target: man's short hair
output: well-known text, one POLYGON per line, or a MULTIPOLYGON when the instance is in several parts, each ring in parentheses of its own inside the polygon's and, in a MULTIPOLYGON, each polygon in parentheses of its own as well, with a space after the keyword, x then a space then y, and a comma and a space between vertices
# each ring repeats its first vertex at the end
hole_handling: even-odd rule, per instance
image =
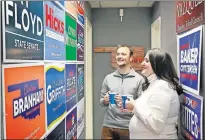
POLYGON ((134 53, 133 52, 132 48, 130 46, 126 45, 118 45, 117 50, 116 48, 116 52, 117 52, 119 48, 125 47, 129 49, 130 53, 130 57, 133 56, 134 53))

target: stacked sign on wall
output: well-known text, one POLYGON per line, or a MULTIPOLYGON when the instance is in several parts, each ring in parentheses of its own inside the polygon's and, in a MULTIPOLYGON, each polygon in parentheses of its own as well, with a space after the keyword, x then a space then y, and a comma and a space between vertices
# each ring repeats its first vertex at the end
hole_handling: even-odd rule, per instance
POLYGON ((3 84, 3 90, 4 128, 4 139, 74 139, 84 131, 84 2, 80 1, 60 1, 2 1, 3 49, 4 49, 2 78, 3 84), (20 63, 18 64, 9 64, 11 63, 20 63))
POLYGON ((44 16, 45 34, 45 60, 65 60, 65 54, 64 35, 64 23, 65 13, 63 9, 55 3, 54 2, 46 1, 44 3, 44 10, 45 16, 44 16))
POLYGON ((4 1, 6 2, 2 2, 2 13, 3 29, 3 54, 3 62, 35 62, 38 60, 43 60, 44 58, 44 29, 43 6, 43 2, 41 1, 37 2, 31 1, 30 2, 26 1, 4 1))
POLYGON ((47 137, 48 140, 52 140, 53 139, 54 140, 59 139, 63 140, 66 139, 65 134, 65 119, 53 130, 47 137))
POLYGON ((75 108, 70 112, 71 113, 67 115, 66 120, 66 139, 73 140, 77 139, 77 108, 75 108))
POLYGON ((65 74, 64 76, 65 65, 63 64, 54 63, 52 64, 46 64, 45 67, 46 90, 47 108, 47 123, 48 129, 52 128, 57 122, 61 121, 61 120, 66 113, 66 100, 65 81, 65 74))
POLYGON ((84 26, 83 28, 84 24, 84 2, 80 1, 78 1, 77 4, 78 16, 77 31, 77 60, 80 61, 84 61, 84 26))
POLYGON ((77 138, 79 138, 79 137, 83 131, 84 127, 84 98, 83 98, 78 102, 77 109, 77 138))
POLYGON ((178 51, 178 70, 180 82, 185 92, 182 99, 180 109, 180 116, 179 135, 181 139, 203 139, 203 132, 202 134, 203 126, 203 98, 200 94, 200 81, 201 75, 200 77, 201 67, 201 58, 202 36, 204 28, 204 25, 202 25, 205 21, 204 15, 204 11, 205 3, 202 1, 177 1, 176 4, 176 32, 178 33, 177 37, 178 51))
POLYGON ((81 24, 77 23, 77 60, 80 61, 84 61, 84 29, 81 24))
POLYGON ((199 95, 200 82, 200 78, 201 60, 201 55, 202 35, 202 26, 199 26, 183 34, 177 36, 178 44, 178 49, 179 55, 178 53, 179 63, 179 67, 180 83, 182 84, 183 88, 195 94, 199 95))
POLYGON ((203 97, 195 95, 196 94, 190 94, 192 93, 185 92, 182 104, 180 108, 180 117, 181 121, 180 122, 180 126, 179 133, 180 133, 182 138, 187 139, 203 139, 203 126, 202 122, 203 116, 202 117, 203 111, 203 97))
POLYGON ((3 65, 3 85, 4 89, 3 93, 4 99, 3 98, 4 104, 4 132, 5 138, 10 139, 35 139, 33 138, 39 139, 43 136, 46 131, 45 120, 45 113, 46 115, 45 108, 45 101, 44 76, 44 64, 14 64, 12 65, 3 65))
POLYGON ((72 16, 67 13, 65 15, 66 22, 65 20, 66 24, 65 30, 66 34, 65 38, 66 48, 66 60, 76 60, 76 44, 77 46, 76 41, 76 21, 72 16))
POLYGON ((84 99, 84 65, 82 64, 78 64, 77 67, 77 99, 78 103, 83 97, 84 99))
POLYGON ((68 111, 77 103, 76 92, 77 92, 76 87, 76 64, 66 64, 66 69, 65 73, 66 79, 66 101, 67 111, 68 111))

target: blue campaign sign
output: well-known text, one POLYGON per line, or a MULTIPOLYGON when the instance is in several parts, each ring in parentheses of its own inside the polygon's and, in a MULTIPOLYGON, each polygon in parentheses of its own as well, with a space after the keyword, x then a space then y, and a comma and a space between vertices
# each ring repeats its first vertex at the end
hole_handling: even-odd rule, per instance
POLYGON ((180 82, 185 90, 186 88, 186 90, 196 94, 199 94, 200 78, 201 59, 201 55, 202 35, 202 26, 201 26, 187 32, 183 34, 178 36, 178 52, 179 64, 180 82))
POLYGON ((77 67, 77 101, 79 102, 84 96, 84 64, 78 64, 77 67))
POLYGON ((4 62, 12 61, 19 62, 41 60, 45 59, 44 58, 44 33, 43 12, 43 2, 41 1, 3 1, 2 4, 2 15, 3 13, 2 19, 3 35, 5 39, 3 39, 4 57, 4 62))
POLYGON ((64 25, 65 21, 64 16, 65 18, 65 13, 63 9, 53 1, 44 1, 44 11, 45 15, 44 18, 45 32, 44 36, 45 34, 45 60, 65 60, 65 53, 64 36, 64 25))
POLYGON ((65 100, 66 102, 65 85, 64 72, 65 66, 64 64, 60 64, 54 63, 56 64, 47 64, 45 70, 46 74, 46 90, 47 108, 47 125, 49 130, 53 125, 59 121, 60 121, 60 118, 65 115, 66 111, 66 107, 65 100))
POLYGON ((66 101, 67 111, 69 111, 73 106, 77 104, 76 91, 76 83, 77 85, 76 81, 77 82, 76 78, 77 80, 76 75, 76 64, 66 64, 66 73, 65 71, 66 77, 66 101))
POLYGON ((75 108, 67 115, 66 120, 66 139, 71 140, 76 140, 77 138, 77 108, 75 108))
POLYGON ((203 97, 193 94, 187 92, 184 95, 183 101, 180 107, 180 126, 179 133, 181 138, 186 139, 190 139, 194 140, 203 139, 203 120, 203 97))

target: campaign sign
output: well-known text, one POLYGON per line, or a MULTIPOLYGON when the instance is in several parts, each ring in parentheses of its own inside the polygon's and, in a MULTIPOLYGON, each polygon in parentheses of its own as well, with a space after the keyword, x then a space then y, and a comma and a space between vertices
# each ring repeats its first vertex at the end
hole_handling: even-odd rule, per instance
POLYGON ((77 101, 79 102, 84 96, 84 64, 78 64, 77 67, 77 101))
POLYGON ((64 64, 50 63, 52 64, 47 64, 45 65, 46 79, 46 90, 47 108, 47 125, 49 130, 54 124, 55 124, 60 121, 63 116, 65 115, 66 111, 66 106, 65 102, 66 100, 65 87, 65 83, 64 74, 65 66, 64 64))
POLYGON ((3 61, 6 62, 25 62, 39 60, 43 60, 44 58, 44 33, 43 12, 43 2, 41 1, 3 1, 2 4, 2 11, 3 17, 2 15, 3 39, 3 47, 4 51, 3 56, 4 54, 3 61))
POLYGON ((45 60, 65 60, 65 54, 64 35, 64 22, 65 14, 64 10, 57 5, 54 1, 45 1, 44 4, 44 9, 45 17, 44 15, 45 34, 44 32, 45 38, 45 60))
POLYGON ((84 29, 78 22, 77 24, 77 60, 80 61, 84 61, 84 29))
POLYGON ((79 22, 83 25, 84 25, 84 1, 77 1, 77 5, 76 3, 77 7, 78 15, 78 18, 77 18, 79 22))
POLYGON ((77 138, 77 108, 74 108, 68 115, 66 118, 66 139, 71 140, 76 140, 77 138))
POLYGON ((181 138, 185 139, 194 140, 203 139, 203 101, 203 97, 193 94, 186 92, 185 91, 183 101, 180 107, 180 125, 179 134, 181 138))
POLYGON ((67 111, 69 111, 75 104, 76 106, 77 101, 76 94, 76 85, 77 81, 76 78, 77 80, 76 75, 76 64, 66 64, 66 101, 67 111))
POLYGON ((4 115, 4 139, 40 139, 44 135, 45 131, 45 105, 44 82, 44 68, 43 64, 16 64, 11 65, 3 65, 3 96, 4 110, 6 115, 4 115))
POLYGON ((200 79, 201 59, 201 55, 202 35, 202 26, 200 26, 198 27, 193 29, 181 35, 179 35, 177 36, 178 44, 178 55, 179 61, 178 59, 179 66, 180 82, 182 85, 185 90, 186 88, 186 90, 196 94, 199 95, 200 83, 200 79))
POLYGON ((77 138, 79 138, 79 137, 83 131, 84 129, 84 119, 85 121, 84 114, 84 98, 83 98, 78 102, 77 109, 77 138))
POLYGON ((47 140, 65 140, 66 139, 65 134, 65 118, 51 133, 47 136, 47 140))
POLYGON ((64 1, 66 0, 58 0, 59 3, 63 6, 64 6, 64 1))
POLYGON ((176 1, 176 9, 175 7, 176 13, 176 33, 181 33, 188 30, 196 27, 205 23, 205 16, 204 11, 205 13, 205 5, 204 1, 176 1))
POLYGON ((76 20, 70 15, 66 13, 65 14, 66 25, 65 30, 65 36, 66 52, 66 60, 76 60, 76 52, 77 54, 76 49, 77 44, 76 35, 76 20))
POLYGON ((66 12, 70 14, 76 19, 77 17, 78 11, 77 13, 76 1, 71 1, 65 0, 64 5, 65 3, 65 8, 66 12))

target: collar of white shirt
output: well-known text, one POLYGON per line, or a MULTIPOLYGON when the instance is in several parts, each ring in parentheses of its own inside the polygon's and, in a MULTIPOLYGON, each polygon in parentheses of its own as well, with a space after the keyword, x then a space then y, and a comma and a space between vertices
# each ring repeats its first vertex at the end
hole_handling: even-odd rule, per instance
POLYGON ((154 74, 149 75, 147 78, 149 83, 150 83, 158 79, 156 75, 157 74, 152 73, 154 74))

